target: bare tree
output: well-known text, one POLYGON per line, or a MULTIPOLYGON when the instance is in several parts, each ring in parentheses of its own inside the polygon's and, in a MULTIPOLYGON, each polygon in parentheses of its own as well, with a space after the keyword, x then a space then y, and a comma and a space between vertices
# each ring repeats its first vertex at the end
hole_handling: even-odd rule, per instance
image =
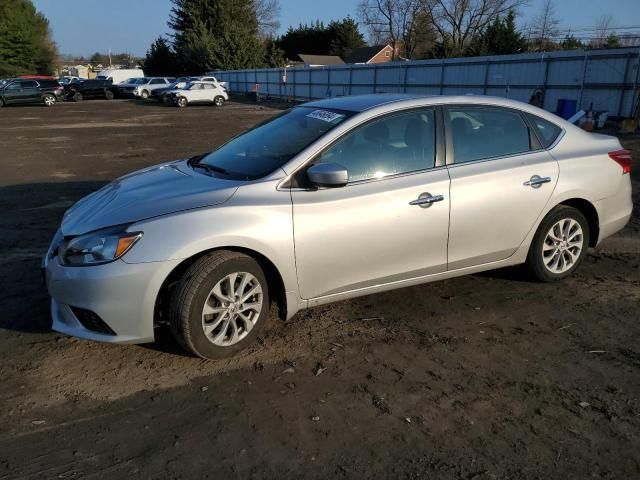
POLYGON ((419 37, 417 30, 419 22, 419 15, 423 10, 423 0, 361 0, 358 7, 360 21, 369 28, 369 38, 372 43, 380 43, 387 42, 391 44, 394 51, 393 56, 394 60, 401 56, 411 58, 419 37))
POLYGON ((264 38, 271 37, 275 35, 280 26, 279 18, 280 14, 280 7, 279 0, 253 0, 260 35, 264 38))
POLYGON ((593 46, 600 47, 606 44, 608 37, 615 32, 612 31, 614 27, 613 23, 613 19, 612 15, 608 14, 604 14, 597 19, 595 23, 594 35, 593 42, 593 46))
POLYGON ((441 38, 443 43, 447 45, 450 54, 458 54, 463 53, 473 39, 483 32, 487 26, 499 16, 504 16, 511 10, 516 10, 521 6, 527 3, 526 0, 423 0, 422 2, 426 11, 433 21, 433 25, 441 38))
POLYGON ((533 22, 530 26, 530 33, 535 45, 541 49, 547 49, 553 44, 553 38, 559 34, 559 21, 556 16, 555 7, 552 0, 546 0, 540 13, 533 21, 533 22))

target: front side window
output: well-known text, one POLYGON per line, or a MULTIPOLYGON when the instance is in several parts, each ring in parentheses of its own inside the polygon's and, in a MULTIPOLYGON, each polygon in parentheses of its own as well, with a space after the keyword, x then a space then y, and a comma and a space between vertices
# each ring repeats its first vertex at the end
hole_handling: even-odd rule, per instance
POLYGON ((232 178, 243 179, 255 179, 260 178, 281 167, 308 146, 351 116, 353 112, 305 107, 297 107, 283 113, 236 137, 218 149, 204 156, 196 162, 191 163, 195 168, 200 164, 211 167, 212 173, 232 178))
POLYGON ((162 79, 153 79, 150 83, 150 84, 155 85, 159 84, 163 84, 166 82, 162 79))
POLYGON ((517 154, 530 151, 531 147, 529 130, 521 115, 516 112, 499 108, 485 107, 449 107, 447 112, 453 143, 454 163, 461 163, 501 156, 517 154))
POLYGON ((9 85, 5 88, 8 90, 19 90, 21 87, 21 83, 19 82, 15 82, 8 84, 9 85))
POLYGON ((434 111, 430 108, 398 114, 392 114, 357 128, 347 134, 335 144, 320 154, 314 163, 337 163, 348 169, 350 182, 382 178, 391 175, 413 172, 434 167, 436 150, 436 135, 434 111))
POLYGON ((28 88, 37 88, 38 86, 37 82, 33 81, 21 81, 21 88, 25 89, 28 88))

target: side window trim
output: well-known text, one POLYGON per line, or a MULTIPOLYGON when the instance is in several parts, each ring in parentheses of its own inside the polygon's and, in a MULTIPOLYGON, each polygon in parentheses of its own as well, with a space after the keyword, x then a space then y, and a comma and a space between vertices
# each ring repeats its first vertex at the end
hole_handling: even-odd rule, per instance
POLYGON ((535 130, 526 113, 516 109, 497 105, 485 104, 447 104, 443 106, 443 117, 444 128, 446 135, 446 163, 447 167, 458 166, 502 159, 504 158, 530 154, 544 150, 535 130), (528 130, 529 136, 530 150, 522 152, 494 156, 463 162, 455 163, 455 154, 453 144, 453 136, 450 118, 448 114, 449 109, 462 109, 494 109, 506 111, 511 113, 518 114, 528 130))
POLYGON ((394 115, 401 115, 423 110, 432 110, 435 121, 435 151, 434 166, 409 172, 403 172, 389 175, 379 178, 372 178, 353 181, 346 184, 343 188, 373 182, 378 182, 399 177, 418 174, 439 169, 446 167, 445 158, 446 144, 445 129, 442 108, 440 105, 432 105, 428 106, 412 107, 381 114, 366 120, 354 126, 326 146, 291 174, 290 179, 281 184, 279 188, 298 190, 315 190, 316 188, 309 188, 299 181, 299 177, 304 174, 309 167, 313 165, 317 158, 324 152, 331 148, 343 139, 358 129, 363 128, 372 123, 394 115))
POLYGON ((531 129, 534 133, 537 139, 540 146, 540 149, 549 150, 555 147, 555 146, 564 135, 565 133, 565 129, 555 123, 550 121, 531 113, 525 112, 524 116, 531 129), (537 127, 534 122, 536 118, 538 118, 558 128, 558 133, 551 143, 547 146, 543 146, 545 142, 540 133, 537 127))

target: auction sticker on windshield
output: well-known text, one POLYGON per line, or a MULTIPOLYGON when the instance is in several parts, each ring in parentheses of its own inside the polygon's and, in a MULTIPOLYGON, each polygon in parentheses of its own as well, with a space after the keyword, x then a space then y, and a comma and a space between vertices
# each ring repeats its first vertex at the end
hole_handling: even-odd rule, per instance
POLYGON ((341 120, 346 116, 343 114, 341 114, 330 111, 324 110, 316 110, 306 115, 308 117, 320 120, 331 123, 332 122, 336 122, 341 120))

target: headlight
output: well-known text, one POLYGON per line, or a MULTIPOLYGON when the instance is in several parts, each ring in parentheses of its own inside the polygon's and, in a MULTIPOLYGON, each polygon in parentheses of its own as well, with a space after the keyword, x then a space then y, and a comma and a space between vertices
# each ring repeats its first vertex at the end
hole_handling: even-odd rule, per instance
POLYGON ((142 232, 125 232, 121 226, 90 233, 76 237, 64 243, 60 246, 58 254, 62 264, 68 266, 76 266, 95 265, 107 263, 114 261, 123 256, 142 236, 142 232))

